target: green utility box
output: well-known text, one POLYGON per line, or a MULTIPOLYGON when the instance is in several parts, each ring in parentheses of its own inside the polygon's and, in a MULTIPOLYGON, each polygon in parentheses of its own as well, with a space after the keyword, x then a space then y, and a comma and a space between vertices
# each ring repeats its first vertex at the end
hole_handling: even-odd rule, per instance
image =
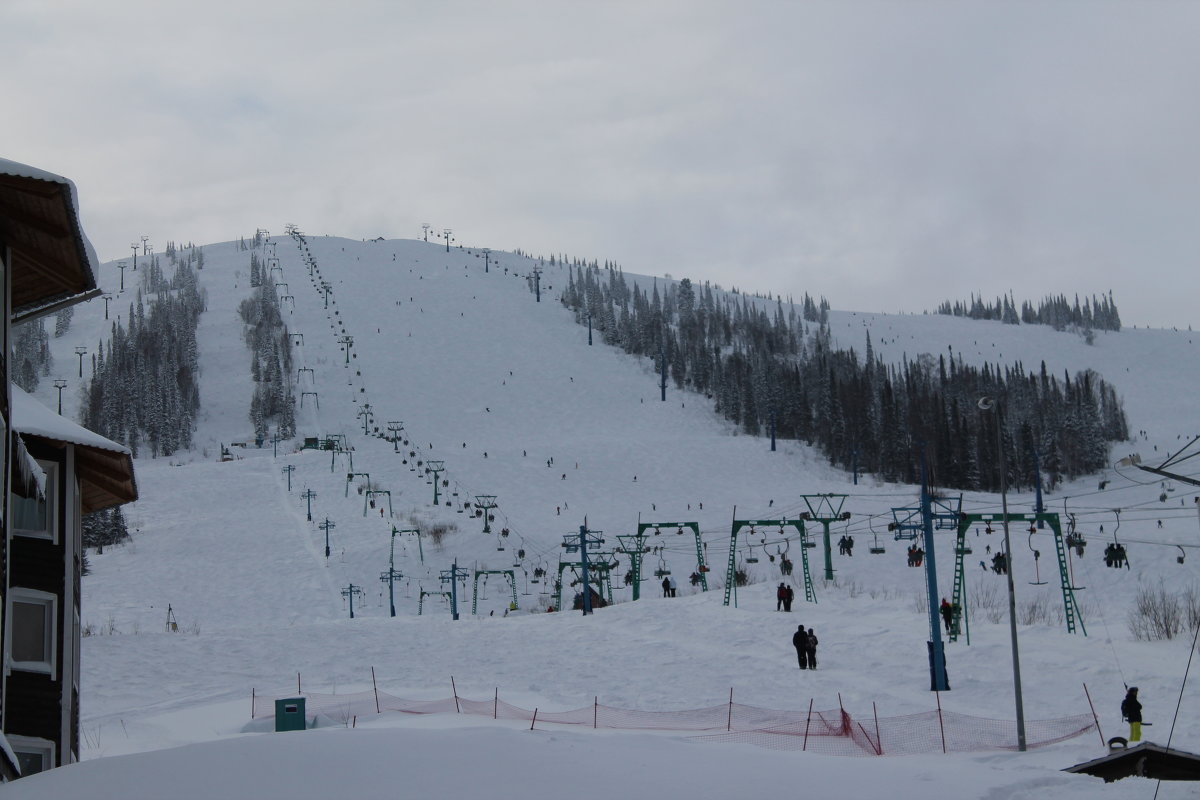
POLYGON ((275 732, 302 730, 306 730, 305 707, 305 697, 291 698, 279 699, 275 701, 275 732))

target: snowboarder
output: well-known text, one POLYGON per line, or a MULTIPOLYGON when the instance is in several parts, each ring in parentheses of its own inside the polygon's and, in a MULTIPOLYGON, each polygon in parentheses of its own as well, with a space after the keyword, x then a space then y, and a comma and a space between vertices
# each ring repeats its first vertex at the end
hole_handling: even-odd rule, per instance
POLYGON ((781 611, 785 602, 787 593, 785 583, 780 582, 777 589, 777 611, 781 611))
POLYGON ((673 576, 669 578, 670 596, 673 598, 677 596, 677 582, 673 576))
POLYGON ((939 609, 945 625, 946 632, 949 633, 951 629, 953 617, 953 608, 947 599, 943 597, 939 609))
POLYGON ((671 596, 670 580, 669 577, 664 577, 661 585, 663 590, 663 597, 666 598, 671 596))
POLYGON ((1137 742, 1141 740, 1142 712, 1142 705, 1138 699, 1138 687, 1128 687, 1127 694, 1121 704, 1122 719, 1129 722, 1130 728, 1129 742, 1137 742))
POLYGON ((809 664, 809 669, 815 670, 817 667, 816 650, 818 643, 817 638, 813 629, 809 627, 807 639, 807 656, 809 664))
POLYGON ((799 669, 804 670, 808 669, 808 635, 803 625, 799 625, 797 631, 793 634, 792 641, 797 653, 799 669))
POLYGON ((794 597, 794 591, 792 587, 788 586, 786 589, 786 595, 784 599, 784 611, 790 613, 791 611, 791 607, 794 597))

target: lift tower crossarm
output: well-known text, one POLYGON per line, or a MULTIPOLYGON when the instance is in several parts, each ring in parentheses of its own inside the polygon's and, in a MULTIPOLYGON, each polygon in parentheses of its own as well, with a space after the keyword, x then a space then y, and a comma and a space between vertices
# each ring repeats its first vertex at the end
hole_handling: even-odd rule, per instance
POLYGON ((834 579, 831 555, 830 530, 830 524, 835 521, 849 520, 850 512, 843 512, 842 507, 848 495, 842 494, 817 494, 801 496, 809 510, 801 515, 802 519, 819 522, 823 525, 823 547, 825 567, 825 580, 830 581, 834 579))
POLYGON ((790 526, 796 529, 800 535, 802 567, 804 579, 806 602, 817 603, 809 566, 806 528, 802 519, 794 520, 783 519, 767 520, 742 520, 734 519, 732 526, 723 605, 728 606, 732 597, 734 606, 737 607, 736 590, 736 550, 739 531, 744 527, 783 527, 790 526))
POLYGON ((704 552, 704 547, 698 522, 656 522, 638 523, 638 535, 642 535, 647 529, 690 528, 693 532, 695 540, 697 555, 697 572, 700 576, 700 584, 703 592, 708 592, 707 575, 709 569, 705 561, 704 552))

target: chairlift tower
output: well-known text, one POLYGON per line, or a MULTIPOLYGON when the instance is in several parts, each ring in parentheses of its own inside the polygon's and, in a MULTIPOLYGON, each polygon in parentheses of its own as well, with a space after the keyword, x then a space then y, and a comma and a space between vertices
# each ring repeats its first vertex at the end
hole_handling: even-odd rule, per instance
POLYGON ((366 488, 370 488, 370 473, 364 472, 348 472, 345 483, 344 492, 344 497, 348 497, 348 489, 350 485, 355 477, 364 477, 366 480, 366 488))
POLYGON ((831 582, 834 578, 831 554, 830 529, 831 522, 849 520, 851 516, 849 512, 843 512, 842 507, 848 495, 840 494, 817 494, 815 495, 803 495, 808 511, 801 514, 801 518, 807 521, 815 521, 821 523, 823 527, 823 546, 825 569, 824 579, 831 582))
POLYGON ((452 230, 448 228, 443 229, 442 238, 444 238, 446 251, 448 254, 450 247, 449 249, 449 245, 452 239, 452 230))
POLYGON ((450 586, 450 596, 452 619, 458 621, 459 617, 457 602, 457 583, 460 576, 465 580, 466 574, 466 569, 460 569, 457 565, 457 561, 454 561, 450 570, 442 570, 439 577, 440 582, 444 585, 448 583, 450 586))
POLYGON ((777 527, 781 529, 788 527, 794 528, 799 534, 801 546, 801 558, 806 602, 817 603, 808 560, 808 543, 806 529, 803 519, 739 520, 735 518, 732 524, 730 546, 725 585, 723 605, 729 606, 732 597, 734 607, 737 607, 736 561, 737 543, 740 530, 745 527, 750 527, 752 532, 758 528, 777 527))
POLYGON ((367 436, 370 423, 372 416, 372 408, 370 403, 364 403, 357 414, 357 416, 362 417, 363 423, 363 435, 367 436))
MULTIPOLYGON (((581 569, 581 578, 583 585, 583 593, 582 614, 587 615, 592 613, 590 593, 590 583, 588 550, 597 550, 604 542, 601 531, 593 531, 588 529, 586 522, 580 526, 578 533, 565 535, 561 546, 569 553, 578 552, 580 557, 581 569)), ((561 604, 561 589, 560 591, 560 606, 561 604)))
POLYGON ((329 295, 332 290, 332 284, 327 281, 321 281, 319 288, 319 291, 323 292, 324 296, 324 308, 328 310, 329 302, 329 295))
POLYGON ((654 529, 656 535, 662 530, 675 528, 678 534, 682 534, 684 528, 690 529, 694 536, 697 555, 697 572, 700 576, 700 585, 703 592, 708 592, 707 575, 709 568, 705 561, 704 547, 698 522, 693 521, 689 522, 650 522, 637 524, 639 536, 649 529, 654 529))
POLYGON ((349 597, 349 604, 350 618, 354 620, 354 599, 356 596, 360 598, 364 596, 364 590, 352 583, 349 586, 341 590, 342 597, 349 597))
POLYGON ((338 343, 343 344, 345 348, 345 365, 348 366, 350 362, 350 349, 354 343, 354 337, 350 335, 345 335, 338 339, 338 343))
POLYGON ((57 412, 61 417, 62 413, 62 391, 69 383, 64 379, 55 379, 53 383, 54 388, 58 390, 58 408, 57 412))
POLYGON ((396 614, 394 595, 394 582, 403 578, 404 574, 389 566, 389 569, 381 573, 380 577, 380 581, 388 584, 389 600, 390 616, 395 618, 396 614))
POLYGON ((489 273, 490 259, 491 248, 482 248, 482 252, 485 258, 485 273, 489 273))
POLYGON ((426 473, 432 475, 432 480, 434 489, 433 502, 435 506, 439 505, 439 486, 440 482, 439 477, 442 472, 445 471, 444 460, 426 460, 426 473))
POLYGON ((402 573, 395 570, 394 561, 394 546, 396 534, 401 533, 393 525, 391 531, 389 553, 389 569, 382 574, 380 580, 388 582, 390 611, 390 617, 396 617, 394 597, 394 581, 403 577, 402 573))
POLYGON ((119 293, 123 293, 124 289, 124 271, 128 268, 128 264, 124 261, 120 261, 116 265, 120 271, 120 278, 119 293))
POLYGON ((474 573, 472 605, 472 615, 476 615, 477 611, 478 589, 480 576, 495 575, 503 575, 507 577, 511 589, 512 597, 512 609, 519 608, 518 603, 515 575, 514 569, 494 570, 482 570, 476 569, 474 573))
POLYGON ((536 302, 540 303, 540 279, 542 271, 541 267, 537 266, 532 269, 532 273, 534 281, 536 302))
POLYGON ((631 561, 632 593, 632 601, 640 600, 641 566, 643 557, 650 549, 645 545, 646 536, 640 528, 638 534, 617 534, 620 545, 615 552, 629 556, 631 561))
POLYGON ((490 511, 498 507, 495 502, 496 496, 492 495, 476 495, 476 507, 483 510, 484 526, 483 533, 491 533, 490 522, 490 511))
POLYGON ((132 251, 133 270, 136 271, 137 267, 137 261, 138 251, 140 248, 140 242, 134 242, 130 244, 132 251))
POLYGON ((391 494, 390 490, 385 490, 369 489, 364 492, 364 499, 363 516, 367 516, 368 507, 373 505, 376 501, 375 498, 381 495, 387 498, 389 518, 394 517, 394 513, 391 500, 391 494))
POLYGON ((317 496, 317 493, 311 489, 306 489, 301 496, 306 500, 307 506, 307 521, 312 521, 311 510, 311 500, 317 496))
POLYGON ((329 531, 337 526, 335 523, 331 521, 326 517, 323 523, 318 524, 318 528, 323 529, 325 534, 325 556, 328 560, 330 556, 330 550, 329 531))
POLYGON ((394 447, 394 452, 398 453, 398 443, 400 440, 400 433, 403 429, 403 423, 400 421, 387 421, 387 428, 391 436, 394 447))
POLYGON ((294 464, 290 464, 284 467, 280 470, 286 475, 287 481, 287 489, 289 493, 291 490, 292 475, 296 468, 294 464))
POLYGON ((429 231, 432 226, 430 223, 422 223, 423 235, 424 242, 428 242, 428 235, 429 231))
POLYGON ((83 378, 82 371, 82 357, 88 353, 88 347, 80 345, 74 348, 74 351, 78 357, 79 361, 79 370, 78 374, 79 378, 83 378))
MULTIPOLYGON (((1063 537, 1060 516, 1056 513, 1036 513, 1032 514, 1007 514, 1007 521, 1029 523, 1031 527, 1040 524, 1050 528, 1054 542, 1059 570, 1065 622, 1069 633, 1081 632, 1087 634, 1075 592, 1083 587, 1074 586, 1070 578, 1067 554, 1069 537, 1063 537)), ((951 643, 964 633, 969 646, 969 615, 967 611, 966 572, 964 556, 968 551, 966 534, 972 524, 982 522, 990 526, 994 522, 1003 523, 1003 514, 959 514, 957 524, 956 563, 952 604, 957 611, 953 619, 949 637, 951 643)))
POLYGON ((394 536, 401 534, 414 534, 417 538, 420 562, 424 565, 423 548, 421 541, 421 533, 419 529, 397 529, 393 524, 392 529, 392 542, 394 548, 394 536))

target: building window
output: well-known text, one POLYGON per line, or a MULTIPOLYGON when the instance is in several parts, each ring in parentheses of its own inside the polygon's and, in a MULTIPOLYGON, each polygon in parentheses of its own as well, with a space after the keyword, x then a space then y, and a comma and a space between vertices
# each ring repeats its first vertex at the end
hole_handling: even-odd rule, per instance
POLYGON ((57 597, 50 593, 13 586, 10 592, 10 656, 13 670, 44 672, 53 675, 55 670, 56 650, 55 628, 57 597))
POLYGON ((38 464, 45 474, 45 491, 43 496, 39 496, 36 487, 23 485, 23 481, 13 480, 21 485, 14 487, 10 494, 10 512, 14 535, 47 539, 57 542, 56 509, 58 466, 55 462, 38 460, 38 464))
POLYGON ((8 740, 11 747, 16 754, 22 777, 27 776, 51 769, 54 765, 55 746, 53 742, 43 739, 23 736, 9 735, 8 740))

